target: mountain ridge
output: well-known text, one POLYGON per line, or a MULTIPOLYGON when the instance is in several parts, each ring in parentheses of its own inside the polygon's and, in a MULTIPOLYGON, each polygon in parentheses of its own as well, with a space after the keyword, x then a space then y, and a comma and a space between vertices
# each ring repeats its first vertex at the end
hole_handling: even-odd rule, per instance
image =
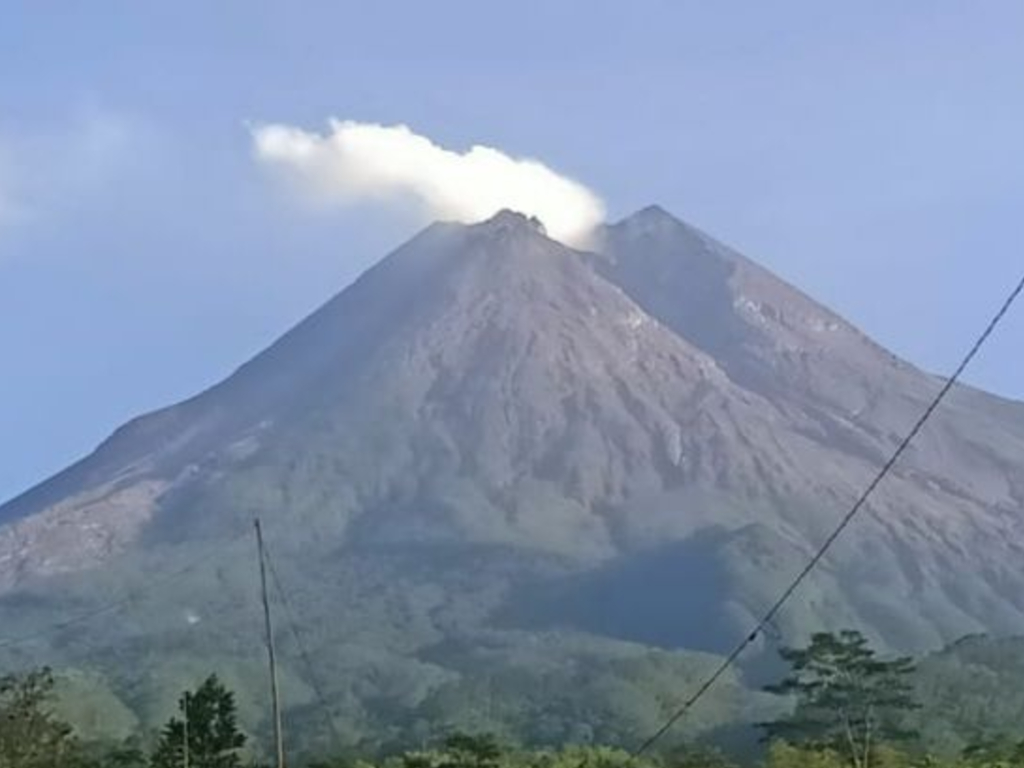
MULTIPOLYGON (((585 638, 602 658, 624 642, 653 653, 720 652, 745 631, 807 560, 923 409, 939 382, 883 349, 842 318, 746 258, 657 208, 649 208, 599 231, 588 251, 567 248, 526 217, 508 211, 477 225, 434 224, 402 246, 223 381, 190 400, 132 421, 79 464, 0 509, 0 620, 31 630, 49 612, 96 604, 110 584, 143 584, 154 563, 172 565, 208 552, 219 591, 201 626, 223 647, 250 647, 232 634, 245 612, 226 597, 244 595, 248 577, 239 540, 254 515, 263 518, 289 582, 298 585, 322 663, 356 669, 367 653, 425 685, 425 701, 469 673, 457 656, 436 656, 437 647, 494 646, 510 658, 553 635, 585 638), (355 628, 343 648, 332 645, 337 627, 355 628)), ((814 629, 855 625, 886 648, 920 651, 977 631, 1024 633, 1024 580, 1015 567, 1024 548, 1024 407, 963 387, 957 389, 863 514, 779 618, 777 630, 794 643, 814 629)), ((195 651, 195 631, 171 615, 148 615, 134 624, 104 628, 102 649, 88 653, 61 635, 46 642, 50 653, 82 664, 106 652, 131 655, 161 646, 174 659, 195 651)), ((336 694, 372 719, 377 705, 350 689, 336 694)))

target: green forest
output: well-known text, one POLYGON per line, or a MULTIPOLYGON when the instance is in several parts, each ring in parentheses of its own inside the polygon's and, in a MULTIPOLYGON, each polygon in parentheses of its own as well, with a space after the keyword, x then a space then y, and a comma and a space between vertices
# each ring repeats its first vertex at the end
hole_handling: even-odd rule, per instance
MULTIPOLYGON (((757 694, 775 698, 772 718, 740 724, 695 738, 669 735, 651 742, 649 733, 625 731, 618 743, 596 743, 587 728, 557 739, 518 739, 493 731, 461 729, 440 717, 431 728, 421 723, 400 737, 353 745, 345 740, 343 713, 312 706, 285 717, 281 743, 287 765, 314 768, 653 768, 969 768, 1024 765, 1024 694, 1019 683, 1024 673, 1024 640, 968 637, 938 654, 918 659, 880 654, 857 630, 814 634, 805 646, 778 648, 780 674, 757 694)), ((60 672, 42 667, 0 676, 0 768, 251 768, 276 765, 273 732, 250 732, 241 724, 236 693, 213 672, 177 696, 172 714, 159 728, 141 729, 120 738, 97 737, 83 724, 100 713, 103 700, 76 701, 75 689, 64 686, 60 672)), ((590 690, 563 690, 563 699, 553 702, 551 717, 564 719, 566 702, 575 701, 583 713, 590 690)))

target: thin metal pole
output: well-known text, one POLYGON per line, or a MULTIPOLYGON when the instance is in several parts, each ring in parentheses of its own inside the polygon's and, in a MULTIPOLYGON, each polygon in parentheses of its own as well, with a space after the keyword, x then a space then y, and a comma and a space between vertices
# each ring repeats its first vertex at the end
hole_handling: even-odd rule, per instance
POLYGON ((261 584, 261 597, 264 611, 265 627, 270 673, 273 716, 273 725, 277 768, 285 768, 282 727, 282 720, 279 695, 277 668, 267 585, 264 548, 261 526, 258 517, 254 521, 259 559, 259 568, 261 584))
POLYGON ((189 691, 184 692, 183 707, 183 768, 189 768, 190 757, 189 750, 189 691))

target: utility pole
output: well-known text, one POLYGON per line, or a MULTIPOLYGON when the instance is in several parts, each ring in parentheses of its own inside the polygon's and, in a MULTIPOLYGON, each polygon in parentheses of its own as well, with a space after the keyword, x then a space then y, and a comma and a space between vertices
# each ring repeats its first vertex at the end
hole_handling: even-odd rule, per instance
POLYGON ((183 742, 182 746, 183 750, 183 768, 189 768, 190 755, 189 752, 189 691, 184 692, 183 705, 183 742))
POLYGON ((279 694, 277 668, 266 577, 265 554, 262 532, 260 522, 257 517, 254 522, 258 550, 261 587, 261 597, 263 606, 270 675, 273 716, 273 727, 276 756, 276 768, 285 768, 282 728, 282 721, 279 694))

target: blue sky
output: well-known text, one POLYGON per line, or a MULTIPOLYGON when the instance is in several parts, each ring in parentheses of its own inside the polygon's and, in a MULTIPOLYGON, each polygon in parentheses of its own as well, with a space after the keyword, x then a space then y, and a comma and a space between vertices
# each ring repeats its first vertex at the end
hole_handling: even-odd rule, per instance
MULTIPOLYGON (((402 122, 443 145, 461 149, 478 142, 542 160, 599 192, 614 219, 654 201, 730 243, 835 308, 902 356, 937 372, 949 369, 1024 267, 1024 6, 1018 2, 599 2, 316 2, 32 3, 6 3, 0 21, 0 499, 9 498, 85 453, 127 418, 194 393, 218 380, 417 229, 418 223, 385 207, 311 213, 255 162, 247 122, 277 121, 322 131, 329 116, 388 124, 402 122)), ((1024 312, 1017 311, 967 378, 1006 396, 1024 399, 1024 312)))

